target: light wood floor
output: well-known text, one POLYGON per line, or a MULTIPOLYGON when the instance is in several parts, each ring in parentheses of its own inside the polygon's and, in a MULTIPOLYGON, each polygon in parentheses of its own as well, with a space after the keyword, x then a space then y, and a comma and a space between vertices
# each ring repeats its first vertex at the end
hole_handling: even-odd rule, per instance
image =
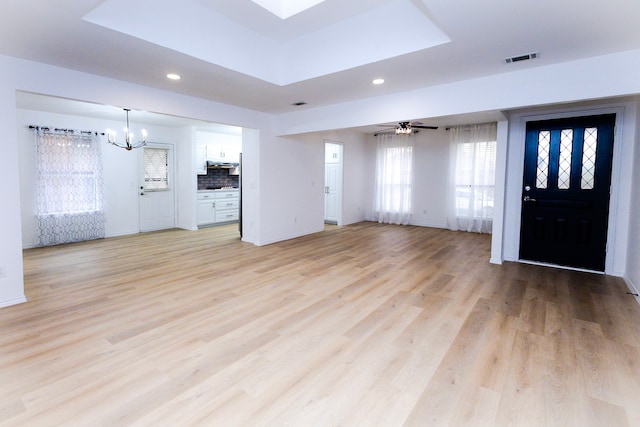
POLYGON ((346 227, 329 227, 322 233, 260 248, 239 241, 235 225, 196 231, 174 230, 24 251, 27 304, 0 309, 0 426, 74 425, 215 426, 509 426, 640 426, 640 309, 620 279, 513 263, 489 265, 490 236, 424 228, 364 223, 346 227))

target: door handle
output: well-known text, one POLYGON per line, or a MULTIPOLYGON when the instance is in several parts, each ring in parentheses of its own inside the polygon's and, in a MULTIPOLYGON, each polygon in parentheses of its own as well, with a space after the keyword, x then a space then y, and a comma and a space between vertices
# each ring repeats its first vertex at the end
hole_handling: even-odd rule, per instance
POLYGON ((329 186, 325 186, 325 194, 329 194, 330 190, 330 187, 329 186))
POLYGON ((536 199, 529 197, 531 196, 526 195, 523 200, 525 201, 523 202, 536 202, 536 199))

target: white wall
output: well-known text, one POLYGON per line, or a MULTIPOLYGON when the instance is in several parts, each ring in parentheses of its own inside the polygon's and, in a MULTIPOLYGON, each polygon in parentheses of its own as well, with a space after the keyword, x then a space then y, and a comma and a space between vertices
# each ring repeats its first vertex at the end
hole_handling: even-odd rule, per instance
POLYGON ((244 128, 242 132, 242 169, 241 173, 242 185, 242 240, 251 243, 258 244, 260 240, 261 232, 260 211, 261 213, 261 193, 260 176, 262 175, 261 164, 261 155, 260 132, 258 129, 254 129, 244 128), (251 153, 251 155, 246 155, 246 153, 251 153))
POLYGON ((260 220, 261 235, 257 244, 262 245, 324 230, 324 215, 323 191, 324 183, 324 143, 299 137, 283 138, 274 137, 266 138, 263 132, 261 140, 260 163, 261 182, 261 190, 260 194, 261 210, 260 220))
MULTIPOLYGON (((263 230, 262 238, 257 244, 268 244, 280 239, 277 235, 291 237, 323 231, 324 227, 324 159, 325 140, 343 144, 343 181, 342 224, 347 225, 365 220, 370 198, 369 192, 372 175, 371 169, 372 165, 369 155, 370 142, 365 134, 350 130, 338 130, 300 135, 283 138, 261 138, 261 177, 262 191, 260 197, 262 208, 261 226, 263 230)), ((247 189, 251 184, 243 180, 243 188, 247 189)), ((251 223, 244 226, 251 227, 251 223)))
POLYGON ((424 130, 415 135, 414 159, 413 214, 410 224, 430 227, 447 228, 447 193, 449 174, 449 159, 450 155, 449 132, 442 127, 437 130, 424 130))
POLYGON ((194 177, 196 166, 195 138, 196 130, 195 126, 179 128, 173 132, 176 141, 181 141, 174 146, 176 160, 175 165, 176 169, 175 174, 177 178, 176 187, 176 198, 177 202, 176 223, 177 227, 193 231, 197 230, 197 211, 196 207, 197 201, 197 177, 194 177))
MULTIPOLYGON (((629 135, 629 138, 635 140, 635 145, 632 157, 632 162, 635 166, 633 172, 631 182, 632 183, 630 207, 628 212, 630 223, 628 234, 627 265, 625 280, 634 293, 638 293, 640 289, 640 191, 640 130, 636 127, 634 136, 629 135)), ((636 106, 636 123, 640 123, 640 102, 636 106)), ((636 297, 637 301, 640 302, 640 297, 636 297)))
POLYGON ((0 199, 3 205, 0 224, 0 267, 2 271, 0 278, 0 307, 16 304, 25 301, 23 285, 23 272, 19 185, 18 152, 16 129, 15 91, 12 86, 3 85, 0 81, 0 132, 3 136, 0 140, 0 148, 2 152, 0 159, 0 199))

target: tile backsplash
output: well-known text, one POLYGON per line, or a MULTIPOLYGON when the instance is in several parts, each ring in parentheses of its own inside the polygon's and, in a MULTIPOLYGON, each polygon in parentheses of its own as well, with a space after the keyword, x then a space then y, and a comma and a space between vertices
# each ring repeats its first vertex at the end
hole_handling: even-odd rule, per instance
POLYGON ((238 187, 239 183, 239 176, 235 175, 229 175, 229 169, 223 169, 209 168, 207 171, 207 175, 197 175, 197 186, 198 190, 202 190, 211 188, 230 187, 238 187))

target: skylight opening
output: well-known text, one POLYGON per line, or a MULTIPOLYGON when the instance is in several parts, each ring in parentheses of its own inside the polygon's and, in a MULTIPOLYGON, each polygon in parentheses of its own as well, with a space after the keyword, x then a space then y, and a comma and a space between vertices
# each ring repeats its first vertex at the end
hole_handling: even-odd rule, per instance
POLYGON ((277 16, 281 19, 284 20, 292 16, 304 11, 325 1, 326 0, 251 0, 255 3, 277 16))

